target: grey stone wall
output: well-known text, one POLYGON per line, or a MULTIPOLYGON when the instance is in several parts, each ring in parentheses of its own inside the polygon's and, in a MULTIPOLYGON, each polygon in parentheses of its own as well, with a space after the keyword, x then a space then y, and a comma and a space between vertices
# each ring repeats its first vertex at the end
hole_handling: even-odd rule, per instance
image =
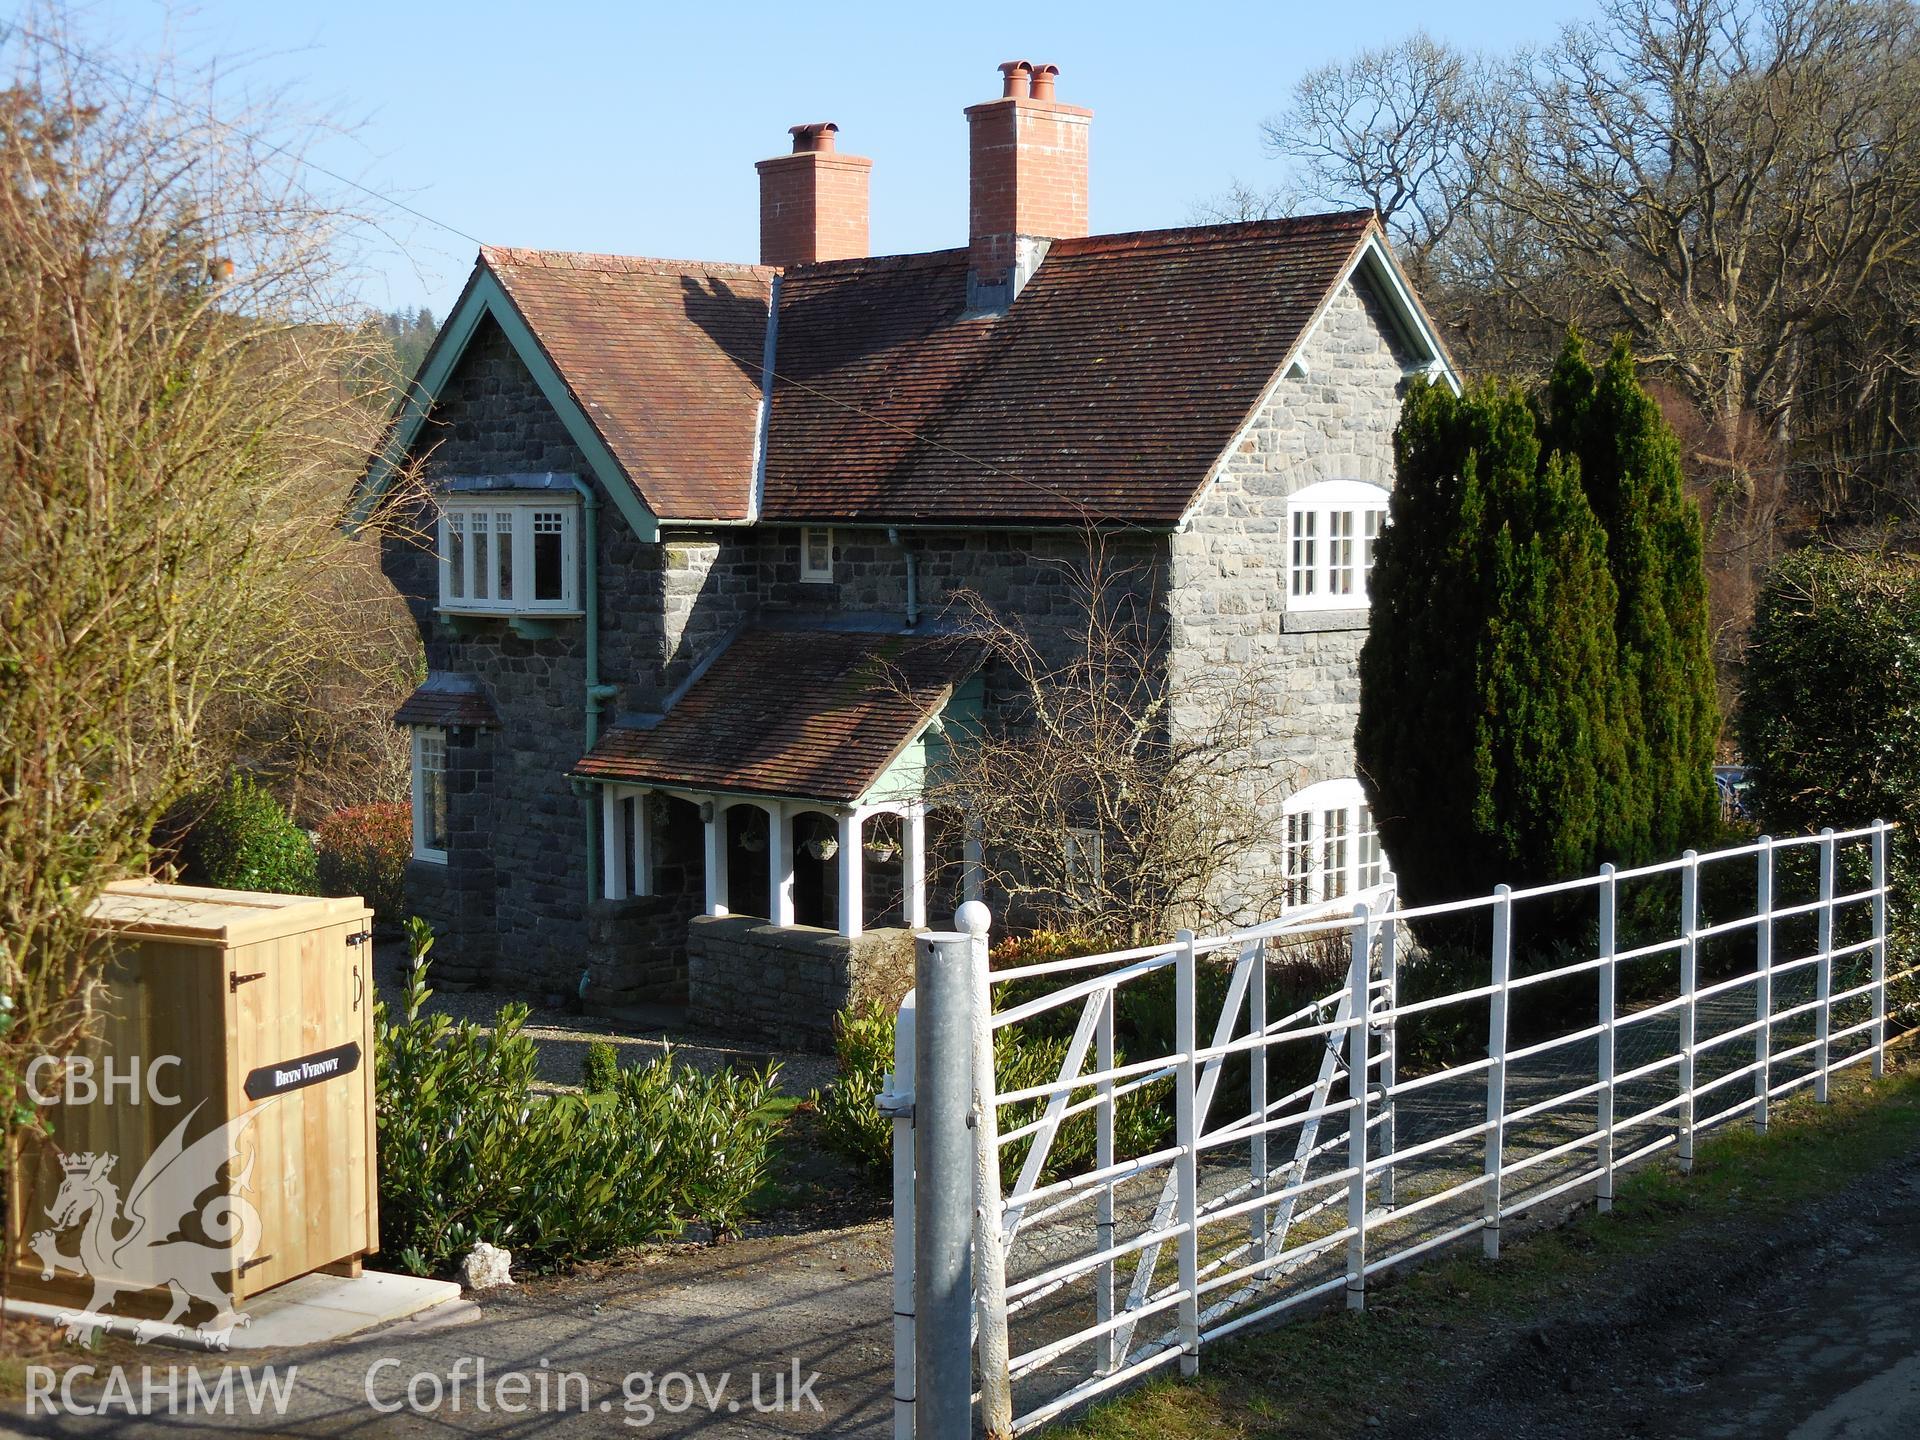
POLYGON ((687 1003, 686 937, 688 921, 701 910, 701 897, 693 892, 594 901, 588 906, 589 982, 582 999, 587 1013, 627 1019, 645 1018, 638 1013, 651 1006, 687 1003))
POLYGON ((1242 436, 1184 532, 1172 537, 1172 673, 1176 685, 1236 665, 1257 665, 1269 680, 1268 717, 1251 751, 1276 780, 1267 808, 1273 816, 1273 846, 1248 855, 1242 876, 1244 894, 1266 894, 1278 865, 1280 810, 1286 795, 1315 782, 1354 775, 1353 735, 1358 703, 1358 658, 1365 636, 1365 612, 1288 614, 1287 498, 1302 488, 1325 480, 1359 480, 1390 488, 1394 477, 1393 438, 1407 366, 1411 363, 1377 297, 1357 278, 1338 293, 1304 351, 1306 373, 1286 376, 1242 436))
POLYGON ((898 1001, 900 974, 911 972, 912 935, 905 930, 875 930, 851 941, 831 931, 777 928, 758 918, 698 916, 691 919, 686 933, 690 1016, 696 1023, 769 1041, 784 1048, 824 1051, 831 1049, 833 1016, 868 993, 898 1001))
MULTIPOLYGON (((450 743, 449 824, 462 841, 451 848, 445 867, 416 862, 408 872, 408 902, 442 934, 434 952, 437 975, 486 982, 540 996, 574 994, 586 945, 586 805, 565 776, 585 747, 583 622, 564 622, 552 638, 532 639, 513 635, 504 620, 473 622, 460 631, 434 613, 438 576, 431 550, 431 505, 423 501, 411 514, 414 534, 389 534, 383 541, 383 569, 407 600, 425 641, 429 667, 478 679, 499 717, 499 728, 487 736, 490 761, 462 779, 453 772, 450 743)), ((590 475, 585 459, 496 324, 484 319, 436 407, 419 445, 428 482, 440 476, 550 471, 590 475)), ((612 505, 602 504, 602 561, 609 561, 625 528, 612 505)))

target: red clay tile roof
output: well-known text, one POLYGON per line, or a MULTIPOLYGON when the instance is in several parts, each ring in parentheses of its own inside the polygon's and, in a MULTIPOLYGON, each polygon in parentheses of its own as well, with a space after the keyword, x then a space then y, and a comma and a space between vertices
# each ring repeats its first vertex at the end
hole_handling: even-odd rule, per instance
POLYGON ((979 662, 978 645, 958 638, 815 631, 748 630, 734 639, 654 728, 613 726, 575 768, 574 774, 598 780, 851 802, 864 793, 979 662))
POLYGON ((403 726, 471 727, 497 726, 498 718, 490 702, 477 688, 451 688, 439 681, 431 679, 411 694, 394 713, 393 723, 403 726))
POLYGON ((964 319, 966 251, 790 268, 781 283, 764 515, 775 520, 940 520, 1177 523, 1373 227, 1371 212, 1057 240, 1008 312, 995 319, 964 319))
MULTIPOLYGON (((762 517, 774 521, 1176 524, 1369 235, 1378 231, 1369 211, 1058 240, 1006 314, 966 317, 966 250, 792 266, 781 275, 762 517)), ((750 513, 772 269, 490 248, 481 253, 652 512, 663 519, 745 519, 750 513)))
POLYGON ((648 507, 657 517, 745 519, 752 490, 771 271, 761 267, 484 247, 480 257, 505 290, 648 507))

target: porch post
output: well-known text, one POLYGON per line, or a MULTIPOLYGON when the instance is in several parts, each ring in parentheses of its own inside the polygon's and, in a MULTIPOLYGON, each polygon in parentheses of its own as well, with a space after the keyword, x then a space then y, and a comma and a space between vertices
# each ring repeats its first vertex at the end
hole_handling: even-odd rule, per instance
POLYGON ((649 817, 652 792, 645 790, 630 791, 634 808, 632 871, 629 893, 635 896, 651 895, 652 851, 649 817))
POLYGON ((908 801, 902 820, 903 844, 903 911, 906 927, 916 931, 926 927, 926 808, 923 800, 908 801))
POLYGON ((725 813, 715 799, 710 799, 702 805, 705 847, 706 913, 711 916, 725 916, 728 912, 725 904, 727 859, 725 813))
POLYGON ((856 807, 839 815, 839 930, 844 937, 855 938, 863 933, 863 812, 856 807))
POLYGON ((778 926, 791 926, 795 923, 794 910, 794 857, 791 827, 782 804, 776 801, 764 803, 769 822, 768 858, 769 862, 769 915, 771 923, 778 926))
POLYGON ((964 902, 984 901, 984 855, 980 823, 970 812, 963 817, 963 851, 962 896, 964 902))
POLYGON ((627 867, 627 855, 623 809, 623 791, 612 784, 602 784, 600 788, 602 820, 603 897, 608 900, 624 899, 627 867))

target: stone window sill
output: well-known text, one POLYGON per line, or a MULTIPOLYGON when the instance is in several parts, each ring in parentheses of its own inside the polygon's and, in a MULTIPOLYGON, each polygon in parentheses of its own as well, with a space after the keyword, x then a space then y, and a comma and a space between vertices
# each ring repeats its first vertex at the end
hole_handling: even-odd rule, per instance
POLYGON ((1309 633, 1343 631, 1365 631, 1369 625, 1369 612, 1363 608, 1350 610, 1290 611, 1284 614, 1283 633, 1309 633))

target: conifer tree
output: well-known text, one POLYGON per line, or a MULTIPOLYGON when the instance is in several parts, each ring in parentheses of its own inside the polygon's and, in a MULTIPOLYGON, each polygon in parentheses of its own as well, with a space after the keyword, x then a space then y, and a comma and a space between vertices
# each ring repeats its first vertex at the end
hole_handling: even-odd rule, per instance
POLYGON ((1710 835, 1718 811, 1711 770, 1719 731, 1700 517, 1685 495, 1679 444, 1655 402, 1640 385, 1625 340, 1617 341, 1598 373, 1587 361, 1580 336, 1571 333, 1539 404, 1544 445, 1578 460, 1581 483, 1607 537, 1609 566, 1619 595, 1615 629, 1627 717, 1628 782, 1619 808, 1602 831, 1606 856, 1634 863, 1668 857, 1710 835))
POLYGON ((1542 452, 1535 413, 1517 388, 1488 384, 1457 398, 1445 387, 1415 382, 1396 433, 1398 476, 1370 584, 1373 618, 1361 661, 1362 705, 1356 740, 1362 777, 1403 891, 1414 903, 1475 893, 1502 881, 1519 884, 1558 878, 1596 863, 1606 818, 1619 804, 1627 779, 1626 724, 1614 634, 1617 595, 1607 564, 1604 534, 1580 484, 1577 463, 1542 452))

